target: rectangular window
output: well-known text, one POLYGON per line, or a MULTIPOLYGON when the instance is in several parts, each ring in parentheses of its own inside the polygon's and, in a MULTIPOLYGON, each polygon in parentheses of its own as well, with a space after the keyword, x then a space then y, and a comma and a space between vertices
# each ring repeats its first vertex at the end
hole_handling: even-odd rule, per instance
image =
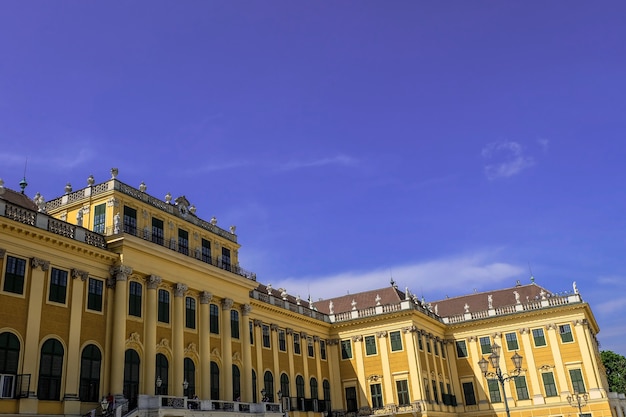
POLYGON ((106 205, 105 203, 94 206, 94 212, 93 231, 96 233, 101 233, 101 234, 105 232, 105 220, 106 222, 105 213, 106 205))
POLYGON ((423 342, 422 335, 420 334, 417 335, 418 343, 419 350, 423 350, 423 342))
POLYGON ((341 341, 341 349, 342 359, 351 359, 352 357, 351 341, 348 339, 341 341))
POLYGON ((510 351, 514 351, 519 349, 519 346, 517 337, 516 333, 512 332, 513 333, 507 333, 505 334, 505 338, 507 345, 507 349, 510 351))
POLYGON ((528 392, 526 380, 524 376, 516 376, 518 377, 514 377, 514 379, 516 390, 518 400, 525 400, 529 399, 529 394, 528 392))
POLYGON ((189 252, 189 244, 188 233, 186 230, 182 229, 178 229, 178 252, 188 256, 189 252))
POLYGON ((544 386, 545 392, 546 397, 553 397, 558 396, 557 390, 555 382, 553 373, 551 372, 544 372, 546 373, 542 373, 542 378, 544 386))
POLYGON ((164 245, 164 224, 163 220, 152 217, 152 232, 151 241, 162 246, 164 245))
POLYGON ((546 346, 546 341, 543 329, 542 328, 538 328, 536 329, 532 329, 532 333, 535 346, 536 347, 546 346))
POLYGON ((254 328, 253 323, 251 320, 249 323, 249 330, 250 342, 253 346, 254 342, 254 328))
POLYGON ((480 342, 481 352, 483 354, 488 354, 492 353, 490 337, 488 336, 484 336, 486 337, 480 337, 479 342, 480 342))
POLYGON ((468 406, 477 404, 476 399, 475 393, 472 382, 463 382, 462 387, 463 389, 465 405, 468 406))
POLYGON ((270 329, 268 325, 262 325, 262 341, 263 347, 270 348, 270 329))
POLYGON ((365 339, 366 355, 375 355, 377 352, 376 340, 375 336, 366 336, 365 339))
POLYGON ((26 260, 9 256, 7 256, 3 291, 19 294, 23 294, 25 278, 26 260))
POLYGON ((222 247, 222 257, 221 261, 222 265, 222 268, 229 271, 231 270, 231 253, 230 249, 222 247))
POLYGON ((573 342, 573 336, 570 325, 568 324, 563 324, 565 325, 560 325, 558 326, 561 339, 563 343, 573 342))
POLYGON ((124 215, 123 222, 124 232, 129 234, 136 235, 137 233, 137 210, 126 206, 124 206, 124 212, 123 210, 124 215))
POLYGON ((431 353, 431 340, 428 338, 426 338, 426 343, 427 353, 431 353))
POLYGON ((233 309, 230 313, 230 317, 231 337, 234 339, 239 339, 239 326, 240 328, 239 321, 239 313, 238 311, 233 309))
POLYGON ((439 349, 438 342, 435 340, 432 341, 433 345, 434 353, 437 357, 439 354, 439 349))
POLYGON ((135 316, 137 317, 141 317, 142 301, 142 286, 139 282, 131 281, 129 285, 129 315, 135 316))
POLYGON ((445 347, 443 343, 444 342, 440 342, 441 352, 442 357, 445 358, 446 358, 446 352, 445 347))
POLYGON ((309 337, 307 339, 308 357, 314 357, 314 342, 313 338, 309 337))
POLYGON ((325 340, 321 340, 319 341, 320 349, 320 356, 322 360, 326 360, 327 359, 326 354, 326 344, 325 340))
POLYGON ((186 297, 186 327, 192 329, 196 329, 196 300, 191 297, 186 297))
POLYGON ((104 281, 92 278, 89 278, 88 285, 88 292, 87 309, 97 311, 102 311, 103 301, 103 282, 104 281))
POLYGON ((582 373, 581 369, 570 369, 569 372, 571 380, 574 393, 579 394, 585 393, 586 391, 582 375, 582 373))
POLYGON ((217 305, 215 304, 210 304, 210 333, 215 334, 219 334, 219 309, 217 305))
POLYGON ((293 333, 293 341, 294 353, 299 355, 300 353, 301 355, 301 345, 300 334, 296 333, 293 333))
POLYGON ((436 381, 434 380, 432 380, 432 386, 434 402, 437 404, 439 403, 438 393, 437 388, 436 381))
POLYGON ((279 350, 285 352, 286 350, 286 335, 285 330, 279 328, 278 335, 279 350))
POLYGON ((170 319, 170 294, 167 290, 159 289, 158 292, 158 321, 164 323, 169 323, 170 319))
POLYGON ((51 271, 50 282, 49 297, 49 301, 53 302, 62 303, 64 304, 66 300, 67 286, 67 279, 68 275, 67 271, 52 268, 51 271))
POLYGON ((490 379, 488 381, 488 387, 490 399, 492 403, 497 403, 502 402, 499 384, 500 383, 496 380, 490 379))
POLYGON ((458 340, 457 342, 456 340, 456 345, 457 357, 459 358, 463 358, 468 357, 468 352, 466 342, 465 340, 458 340))
POLYGON ((372 401, 372 407, 373 409, 382 408, 383 406, 382 391, 381 384, 372 384, 371 386, 370 384, 370 389, 372 401))
POLYGON ((400 331, 389 332, 390 341, 391 345, 391 352, 403 350, 402 349, 402 344, 401 335, 400 331))
POLYGON ((404 406, 410 404, 410 400, 408 386, 408 381, 406 380, 400 380, 396 381, 396 387, 398 399, 398 405, 400 406, 404 406))
POLYGON ((206 240, 207 239, 202 239, 201 246, 201 260, 206 263, 211 264, 212 264, 211 253, 211 246, 210 241, 206 240))

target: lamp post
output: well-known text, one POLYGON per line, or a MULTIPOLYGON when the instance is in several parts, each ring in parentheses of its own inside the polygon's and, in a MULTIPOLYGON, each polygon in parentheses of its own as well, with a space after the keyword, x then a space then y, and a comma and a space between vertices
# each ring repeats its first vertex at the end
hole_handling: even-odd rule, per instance
POLYGON ((582 412, 582 408, 587 405, 588 401, 588 397, 587 393, 579 394, 577 390, 574 395, 575 396, 568 396, 567 399, 569 403, 572 407, 578 408, 579 412, 579 417, 583 416, 582 412))
POLYGON ((267 401, 266 394, 266 390, 264 389, 261 390, 262 402, 266 402, 267 401))
POLYGON ((162 381, 163 382, 160 376, 157 376, 157 378, 155 382, 156 388, 156 395, 160 395, 161 394, 161 390, 160 389, 162 385, 162 381))
POLYGON ((185 379, 182 385, 183 385, 183 391, 184 389, 183 394, 185 396, 187 396, 187 390, 189 386, 189 384, 187 380, 185 379))
POLYGON ((492 352, 487 361, 484 357, 478 363, 478 364, 485 378, 499 381, 502 390, 507 417, 510 417, 510 411, 508 405, 504 383, 520 375, 522 371, 521 366, 523 357, 516 352, 513 356, 512 360, 515 368, 508 374, 502 372, 499 363, 501 347, 495 343, 491 347, 492 352), (489 364, 494 368, 493 372, 488 370, 489 364))

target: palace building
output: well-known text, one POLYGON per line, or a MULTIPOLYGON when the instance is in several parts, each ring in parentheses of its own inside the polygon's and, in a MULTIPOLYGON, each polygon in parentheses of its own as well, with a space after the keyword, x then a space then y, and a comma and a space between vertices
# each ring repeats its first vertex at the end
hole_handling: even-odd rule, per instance
POLYGON ((383 288, 316 301, 300 299, 264 281, 240 265, 236 229, 219 227, 216 217, 207 221, 196 216, 196 208, 183 196, 160 199, 149 195, 143 182, 137 189, 120 181, 114 168, 109 179, 98 184, 91 175, 85 187, 75 191, 68 183, 63 196, 47 201, 39 194, 29 199, 24 180, 19 191, 0 185, 0 414, 63 416, 99 415, 134 416, 211 416, 257 414, 297 417, 431 416, 444 417, 512 416, 516 417, 549 416, 626 417, 624 396, 609 392, 596 338, 599 328, 591 309, 576 288, 556 294, 532 281, 497 290, 428 302, 392 282, 383 288))

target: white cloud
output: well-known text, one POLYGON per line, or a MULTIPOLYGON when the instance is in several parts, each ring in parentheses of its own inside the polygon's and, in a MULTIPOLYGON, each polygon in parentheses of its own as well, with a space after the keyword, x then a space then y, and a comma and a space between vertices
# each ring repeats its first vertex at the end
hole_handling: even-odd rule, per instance
POLYGON ((503 281, 510 281, 511 286, 515 285, 514 279, 519 279, 525 272, 524 268, 504 262, 492 260, 493 252, 486 252, 432 260, 405 265, 399 265, 367 271, 348 271, 326 276, 314 276, 290 277, 270 282, 274 288, 285 287, 290 294, 299 295, 305 298, 310 294, 314 300, 353 293, 381 288, 388 286, 392 277, 403 291, 407 286, 411 292, 432 300, 471 293, 475 288, 479 290, 492 288, 503 281))
POLYGON ((484 147, 481 153, 483 158, 495 161, 484 166, 485 174, 489 180, 511 177, 521 172, 534 164, 533 158, 525 155, 522 147, 519 143, 511 141, 502 141, 498 142, 493 142, 484 147))
POLYGON ((293 160, 284 164, 279 168, 282 170, 292 170, 306 168, 318 167, 330 165, 351 166, 356 164, 357 160, 349 156, 343 155, 338 155, 336 156, 323 158, 310 160, 306 161, 298 160, 293 160))

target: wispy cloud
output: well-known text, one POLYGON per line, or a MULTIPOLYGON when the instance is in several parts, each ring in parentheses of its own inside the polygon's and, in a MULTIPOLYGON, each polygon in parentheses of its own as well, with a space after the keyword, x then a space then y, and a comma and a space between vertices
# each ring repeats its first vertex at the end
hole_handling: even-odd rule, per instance
POLYGON ((287 171, 306 168, 312 168, 326 166, 330 165, 347 166, 352 166, 357 164, 358 160, 352 157, 344 155, 336 155, 336 156, 307 160, 292 160, 280 166, 280 170, 287 171))
POLYGON ((221 171, 239 168, 250 165, 250 162, 246 160, 234 160, 218 163, 207 163, 203 165, 199 166, 195 168, 185 170, 184 175, 188 175, 206 173, 218 171, 221 171))
POLYGON ((403 265, 398 265, 366 271, 347 271, 327 276, 305 276, 284 278, 271 283, 276 288, 286 288, 290 294, 299 294, 304 297, 310 294, 314 300, 322 296, 327 299, 333 296, 345 295, 346 291, 352 293, 386 287, 392 277, 401 288, 408 287, 412 293, 423 295, 430 300, 443 298, 447 295, 452 296, 466 294, 474 289, 488 289, 499 284, 503 281, 510 281, 511 286, 515 284, 514 279, 521 278, 526 270, 522 267, 493 259, 493 250, 484 252, 437 259, 403 265))
POLYGON ((507 178, 518 174, 527 168, 533 165, 534 161, 532 157, 525 155, 522 147, 519 143, 512 141, 500 141, 490 143, 482 149, 482 157, 490 161, 484 168, 486 176, 490 180, 494 180, 500 178, 507 178))

